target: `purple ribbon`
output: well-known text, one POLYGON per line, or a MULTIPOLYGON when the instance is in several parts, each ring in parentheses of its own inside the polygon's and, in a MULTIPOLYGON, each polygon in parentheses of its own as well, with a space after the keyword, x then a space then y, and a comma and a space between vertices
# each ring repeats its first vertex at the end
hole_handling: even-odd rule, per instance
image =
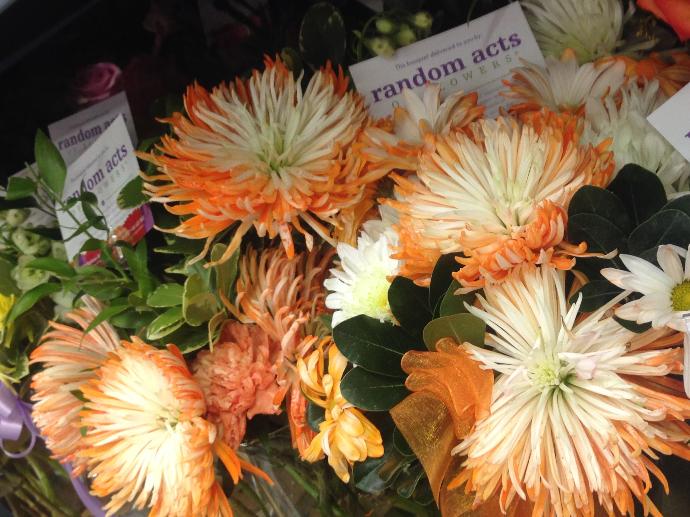
MULTIPOLYGON (((31 452, 40 434, 31 418, 32 406, 22 400, 8 387, 0 381, 0 449, 9 457, 15 459, 24 457, 31 452), (9 452, 4 447, 3 440, 10 440, 14 441, 19 438, 24 427, 28 430, 31 436, 28 446, 22 451, 18 453, 9 452)), ((99 499, 91 495, 88 489, 82 480, 73 476, 70 463, 63 463, 63 467, 68 474, 76 493, 85 507, 95 517, 105 517, 105 513, 102 509, 99 499)))
POLYGON ((34 446, 39 433, 34 424, 30 416, 31 406, 23 401, 9 388, 4 383, 0 382, 0 448, 5 454, 11 458, 16 459, 24 457, 30 453, 34 446), (4 440, 8 440, 15 441, 19 438, 24 427, 26 427, 30 434, 30 441, 27 447, 21 452, 15 453, 6 450, 4 446, 4 440))

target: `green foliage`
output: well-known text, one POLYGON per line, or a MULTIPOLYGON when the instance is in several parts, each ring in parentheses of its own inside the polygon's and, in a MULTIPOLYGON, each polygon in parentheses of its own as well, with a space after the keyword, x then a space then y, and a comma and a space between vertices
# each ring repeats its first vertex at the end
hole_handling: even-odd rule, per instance
POLYGON ((118 195, 117 200, 118 207, 122 209, 135 208, 145 203, 148 199, 143 190, 143 179, 138 176, 131 180, 123 187, 118 195))
POLYGON ((8 313, 6 320, 6 325, 11 325, 20 316, 28 311, 37 303, 42 299, 61 290, 61 284, 51 282, 49 283, 41 284, 23 293, 16 301, 8 313))
POLYGON ((340 386, 342 394, 346 399, 357 407, 369 411, 387 411, 407 396, 408 392, 404 385, 404 376, 392 377, 371 372, 359 367, 355 367, 348 371, 343 378, 340 386))
POLYGON ((571 296, 570 303, 574 304, 580 295, 582 295, 582 302, 580 307, 580 311, 585 312, 592 312, 603 306, 623 291, 606 280, 600 279, 596 279, 587 283, 579 290, 571 296))
POLYGON ((435 317, 439 314, 441 301, 447 292, 453 280, 452 274, 460 269, 460 266, 456 259, 461 254, 453 253, 441 256, 435 265, 431 278, 429 290, 429 307, 433 309, 432 311, 435 317))
POLYGON ((458 343, 469 342, 477 346, 483 346, 486 327, 485 323, 480 319, 468 313, 460 313, 452 315, 440 317, 431 321, 424 329, 423 336, 424 342, 429 350, 435 350, 437 342, 443 338, 450 338, 455 339, 458 343))
POLYGON ((7 200, 12 201, 31 197, 36 191, 37 187, 36 183, 30 178, 16 177, 9 177, 8 183, 5 196, 7 200))
POLYGON ((461 294, 455 294, 460 287, 460 283, 453 279, 441 301, 439 308, 439 316, 450 316, 455 314, 468 312, 465 304, 471 305, 475 297, 475 293, 461 294))
POLYGON ((404 277, 398 276, 393 281, 388 291, 388 299, 391 310, 395 318, 406 331, 415 336, 420 335, 424 327, 432 318, 428 303, 429 295, 429 289, 415 285, 412 281, 404 277))
POLYGON ((147 331, 147 338, 154 341, 162 338, 172 333, 183 325, 184 321, 181 307, 171 307, 163 313, 155 318, 148 326, 147 331))
POLYGON ((619 198, 627 210, 633 226, 637 226, 663 207, 666 202, 665 190, 657 175, 638 165, 628 164, 623 167, 609 186, 608 189, 619 198))
POLYGON ((38 130, 35 137, 34 150, 35 157, 40 177, 53 194, 55 198, 61 198, 67 170, 64 160, 55 146, 42 130, 38 130))
POLYGON ((147 304, 151 307, 161 308, 172 307, 182 305, 183 291, 183 286, 175 283, 167 283, 159 286, 147 297, 147 304))

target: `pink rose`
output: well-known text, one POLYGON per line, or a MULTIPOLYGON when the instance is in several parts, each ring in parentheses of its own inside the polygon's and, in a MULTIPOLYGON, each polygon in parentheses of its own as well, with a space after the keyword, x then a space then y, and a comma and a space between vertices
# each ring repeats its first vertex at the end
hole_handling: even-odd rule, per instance
POLYGON ((89 105, 104 100, 113 95, 121 90, 121 84, 122 72, 118 66, 112 63, 104 63, 99 63, 83 68, 78 72, 74 82, 75 97, 77 105, 89 105))
POLYGON ((199 353, 192 364, 192 370, 195 378, 201 387, 206 399, 208 419, 218 426, 219 434, 224 442, 236 450, 245 435, 247 420, 258 414, 277 414, 281 410, 273 403, 279 390, 277 380, 275 362, 280 353, 280 345, 268 337, 266 333, 257 326, 234 321, 226 324, 218 341, 214 346, 212 351, 206 350, 199 353))

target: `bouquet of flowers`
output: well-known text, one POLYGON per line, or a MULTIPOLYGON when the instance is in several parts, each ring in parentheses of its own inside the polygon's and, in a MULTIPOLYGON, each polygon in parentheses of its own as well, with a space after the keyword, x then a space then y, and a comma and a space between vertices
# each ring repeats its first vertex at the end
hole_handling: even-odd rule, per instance
MULTIPOLYGON (((547 64, 522 63, 505 83, 509 108, 489 119, 475 92, 455 92, 443 97, 438 85, 403 91, 401 104, 389 118, 374 119, 339 65, 318 62, 313 33, 345 34, 343 17, 331 4, 314 4, 301 23, 302 49, 286 49, 247 75, 208 89, 194 82, 185 90, 183 108, 167 114, 165 133, 140 145, 141 176, 125 187, 118 201, 125 208, 150 203, 157 228, 137 245, 108 229, 94 194, 84 190, 66 203, 60 199, 67 169, 58 151, 41 131, 36 137, 36 167, 28 177, 10 180, 4 202, 0 279, 1 373, 11 396, 31 402, 30 415, 50 454, 90 491, 93 513, 122 514, 134 509, 161 516, 245 514, 292 515, 316 506, 322 515, 531 515, 535 516, 682 515, 673 490, 690 460, 690 375, 690 165, 645 118, 690 80, 690 54, 680 44, 690 36, 684 2, 639 2, 640 10, 616 0, 527 0, 522 3, 547 64), (36 203, 84 213, 67 238, 88 234, 82 252, 97 252, 97 262, 85 266, 68 261, 53 232, 24 226, 28 207, 36 203), (307 507, 281 492, 288 482, 306 494, 307 507)), ((388 53, 432 32, 432 14, 398 8, 372 17, 351 39, 353 59, 388 53)))

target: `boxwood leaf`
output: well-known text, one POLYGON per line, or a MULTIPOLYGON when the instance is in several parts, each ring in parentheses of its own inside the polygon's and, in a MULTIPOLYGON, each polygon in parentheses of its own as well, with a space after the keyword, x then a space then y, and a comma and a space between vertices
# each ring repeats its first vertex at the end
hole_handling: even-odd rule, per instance
POLYGON ((483 346, 486 327, 485 323, 480 319, 475 316, 468 313, 461 313, 448 316, 444 316, 433 320, 424 328, 423 334, 424 342, 429 350, 435 350, 436 344, 440 339, 447 337, 455 339, 458 343, 469 342, 477 346, 483 346))
POLYGON ((569 298, 572 305, 577 301, 579 295, 582 294, 582 302, 580 307, 580 311, 589 312, 595 311, 607 303, 616 296, 622 292, 622 290, 604 279, 597 279, 589 282, 569 298))
POLYGON ((400 366, 401 357, 409 350, 420 348, 420 343, 401 328, 388 323, 383 323, 373 318, 364 315, 360 315, 344 321, 333 327, 333 338, 340 352, 351 362, 373 372, 386 375, 397 376, 404 375, 400 366))
POLYGON ((181 305, 183 296, 183 286, 173 283, 167 283, 159 286, 147 297, 147 304, 152 307, 171 307, 181 305))
MULTIPOLYGON (((148 325, 147 332, 147 338, 150 340, 157 340, 172 333, 180 327, 184 322, 182 315, 182 309, 179 307, 174 307, 169 309, 157 317, 148 325)), ((175 344, 179 346, 179 342, 175 344)))
POLYGON ((664 244, 674 244, 686 248, 690 242, 690 216, 679 210, 675 209, 669 209, 660 211, 641 224, 630 234, 629 241, 629 252, 635 255, 639 255, 657 246, 664 244))
POLYGON ((586 213, 598 215, 606 219, 615 225, 625 235, 629 234, 632 229, 631 223, 625 207, 621 200, 612 191, 589 185, 582 187, 575 193, 570 202, 568 210, 568 214, 569 218, 577 214, 586 213))
POLYGON ((373 373, 359 367, 355 367, 345 374, 340 385, 342 395, 351 403, 357 407, 369 411, 387 411, 403 399, 409 393, 404 384, 405 377, 392 377, 373 373))
POLYGON ((633 227, 637 226, 662 208, 666 203, 666 196, 664 188, 657 175, 636 164, 626 164, 618 173, 616 177, 608 187, 622 202, 626 208, 632 222, 633 227))
POLYGON ((393 314, 403 328, 413 335, 420 335, 425 325, 431 320, 432 316, 428 306, 428 297, 429 289, 424 287, 417 286, 413 281, 404 277, 398 276, 393 281, 388 291, 388 299, 391 310, 393 314))

